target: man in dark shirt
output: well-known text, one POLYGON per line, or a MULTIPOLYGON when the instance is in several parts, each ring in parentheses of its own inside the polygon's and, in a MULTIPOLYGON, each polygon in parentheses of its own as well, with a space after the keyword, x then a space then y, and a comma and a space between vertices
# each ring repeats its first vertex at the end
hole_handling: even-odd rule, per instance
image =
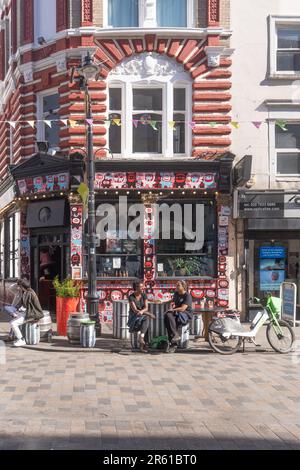
POLYGON ((165 316, 165 324, 168 334, 170 344, 177 344, 180 339, 180 337, 178 333, 178 329, 183 326, 188 324, 188 323, 192 318, 193 313, 192 304, 192 298, 188 290, 187 283, 184 281, 179 281, 176 287, 176 291, 174 295, 172 305, 172 309, 167 312, 165 316))

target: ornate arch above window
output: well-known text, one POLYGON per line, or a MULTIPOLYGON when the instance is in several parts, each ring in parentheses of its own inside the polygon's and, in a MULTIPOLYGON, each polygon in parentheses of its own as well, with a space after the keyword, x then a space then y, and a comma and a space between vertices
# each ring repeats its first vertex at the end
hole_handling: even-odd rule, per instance
POLYGON ((109 101, 108 106, 111 123, 109 134, 109 146, 113 153, 122 157, 143 158, 173 158, 190 156, 191 148, 191 129, 188 123, 191 119, 192 95, 192 79, 182 66, 172 59, 155 53, 144 53, 126 59, 112 70, 108 76, 109 92, 109 101))

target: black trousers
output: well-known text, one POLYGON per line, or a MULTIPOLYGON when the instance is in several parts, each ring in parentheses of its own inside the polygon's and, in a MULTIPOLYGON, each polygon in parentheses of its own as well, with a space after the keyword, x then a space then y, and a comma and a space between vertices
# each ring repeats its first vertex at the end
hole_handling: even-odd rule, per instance
POLYGON ((164 320, 165 326, 167 330, 169 340, 170 342, 177 333, 178 329, 178 328, 175 315, 171 312, 167 312, 165 315, 164 320))

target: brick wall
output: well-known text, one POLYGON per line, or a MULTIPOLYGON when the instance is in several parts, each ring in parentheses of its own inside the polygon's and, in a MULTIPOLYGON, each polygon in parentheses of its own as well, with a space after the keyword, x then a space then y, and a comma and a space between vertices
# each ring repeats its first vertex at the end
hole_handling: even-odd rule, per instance
MULTIPOLYGON (((203 28, 207 27, 207 0, 195 0, 196 22, 196 27, 203 28)), ((225 28, 230 28, 230 0, 220 0, 220 25, 225 28)))
POLYGON ((103 27, 103 0, 94 0, 93 5, 93 9, 94 25, 98 27, 103 27))

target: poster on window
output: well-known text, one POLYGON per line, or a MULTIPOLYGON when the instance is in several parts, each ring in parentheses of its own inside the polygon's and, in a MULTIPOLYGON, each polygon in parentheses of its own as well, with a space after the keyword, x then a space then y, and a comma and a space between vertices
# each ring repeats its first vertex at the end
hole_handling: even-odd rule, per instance
POLYGON ((286 275, 285 269, 286 261, 286 251, 285 247, 281 246, 262 246, 259 251, 260 283, 260 291, 280 291, 281 284, 285 281, 286 275))

